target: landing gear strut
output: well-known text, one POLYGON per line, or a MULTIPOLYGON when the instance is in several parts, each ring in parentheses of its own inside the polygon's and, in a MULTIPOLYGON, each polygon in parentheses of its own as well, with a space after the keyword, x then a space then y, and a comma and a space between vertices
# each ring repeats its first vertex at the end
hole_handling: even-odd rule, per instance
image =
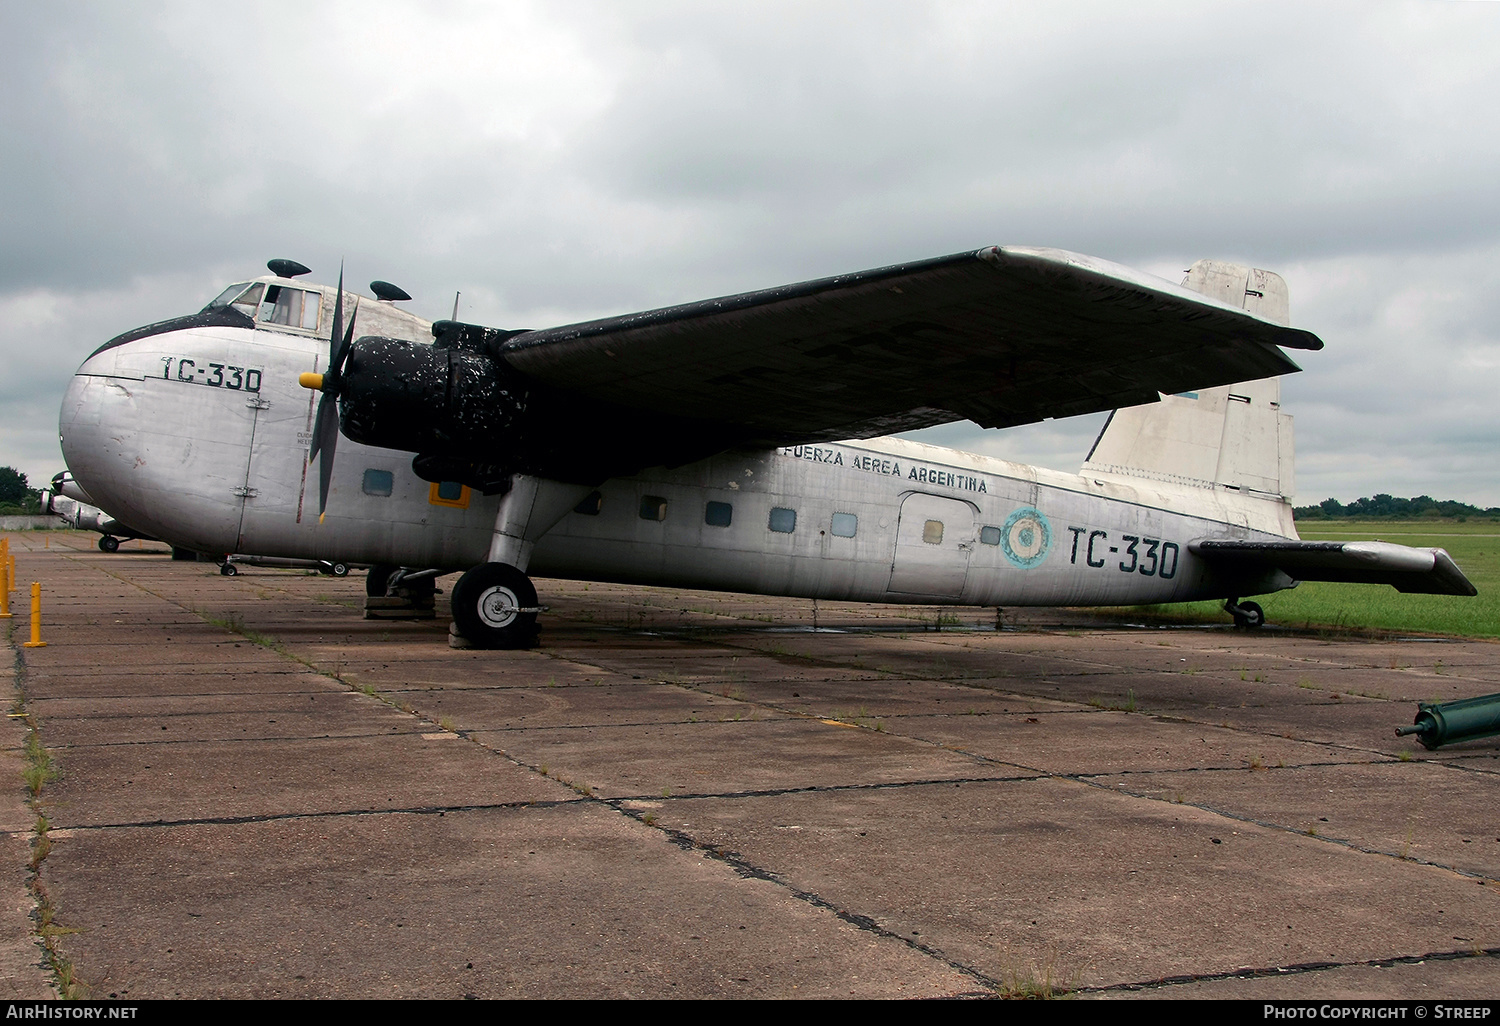
POLYGON ((1233 617, 1235 625, 1241 628, 1258 628, 1264 625, 1265 617, 1262 608, 1254 601, 1238 602, 1234 599, 1227 599, 1223 608, 1233 617))
POLYGON ((378 563, 369 569, 366 580, 365 619, 433 619, 438 570, 416 570, 378 563))
POLYGON ((527 648, 535 644, 537 635, 536 618, 540 611, 534 587, 526 574, 510 564, 494 562, 477 565, 462 575, 452 589, 452 613, 455 625, 462 637, 476 647, 499 649, 527 648))

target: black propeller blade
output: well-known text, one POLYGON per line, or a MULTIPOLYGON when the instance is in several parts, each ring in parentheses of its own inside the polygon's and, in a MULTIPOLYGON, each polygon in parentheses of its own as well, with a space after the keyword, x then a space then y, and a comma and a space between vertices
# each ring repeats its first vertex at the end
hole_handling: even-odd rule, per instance
POLYGON ((338 397, 342 383, 342 374, 350 351, 357 311, 357 302, 346 329, 343 323, 342 301, 343 293, 342 284, 343 270, 341 265, 330 342, 330 356, 328 368, 317 387, 324 393, 319 403, 309 456, 309 460, 321 457, 319 468, 320 495, 319 514, 320 523, 326 510, 339 431, 338 397))

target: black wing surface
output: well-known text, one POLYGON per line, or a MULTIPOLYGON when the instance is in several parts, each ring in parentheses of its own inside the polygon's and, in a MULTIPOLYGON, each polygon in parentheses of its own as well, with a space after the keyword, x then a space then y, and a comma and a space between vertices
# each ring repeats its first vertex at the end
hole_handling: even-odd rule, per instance
POLYGON ((1403 593, 1441 594, 1471 596, 1478 592, 1445 550, 1438 548, 1417 548, 1382 542, 1350 542, 1197 540, 1189 543, 1189 549, 1205 561, 1228 570, 1251 573, 1279 570, 1295 580, 1390 584, 1403 593))
POLYGON ((992 247, 986 249, 614 318, 515 334, 496 347, 495 354, 551 392, 575 429, 621 429, 620 411, 637 411, 642 424, 694 424, 704 445, 637 440, 641 465, 687 457, 704 446, 767 446, 868 437, 967 419, 986 427, 1003 427, 1157 401, 1157 396, 1293 372, 1299 369, 1278 347, 1320 349, 1323 343, 1310 332, 1288 328, 1126 267, 1058 250, 992 247))

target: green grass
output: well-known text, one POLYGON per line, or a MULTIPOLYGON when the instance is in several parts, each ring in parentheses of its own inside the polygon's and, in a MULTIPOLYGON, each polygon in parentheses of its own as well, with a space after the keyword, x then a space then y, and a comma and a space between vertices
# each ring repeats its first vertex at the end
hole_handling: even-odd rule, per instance
MULTIPOLYGON (((1418 521, 1328 520, 1298 522, 1298 532, 1304 540, 1385 541, 1421 548, 1438 547, 1446 549, 1480 593, 1473 597, 1403 594, 1386 585, 1306 582, 1291 590, 1255 597, 1270 623, 1291 626, 1359 628, 1481 637, 1500 637, 1500 525, 1488 520, 1463 522, 1426 517, 1418 521)), ((1222 622, 1229 619, 1216 601, 1133 608, 1134 613, 1183 620, 1222 622)))

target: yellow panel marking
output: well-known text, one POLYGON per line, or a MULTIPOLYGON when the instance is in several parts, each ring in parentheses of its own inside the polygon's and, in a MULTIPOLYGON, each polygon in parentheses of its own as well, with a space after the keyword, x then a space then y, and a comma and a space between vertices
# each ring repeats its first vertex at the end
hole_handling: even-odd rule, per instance
POLYGON ((471 492, 469 487, 465 485, 460 486, 461 490, 460 495, 457 499, 448 499, 440 496, 440 484, 435 482, 430 485, 429 494, 429 504, 461 509, 467 509, 470 504, 470 498, 471 492))

